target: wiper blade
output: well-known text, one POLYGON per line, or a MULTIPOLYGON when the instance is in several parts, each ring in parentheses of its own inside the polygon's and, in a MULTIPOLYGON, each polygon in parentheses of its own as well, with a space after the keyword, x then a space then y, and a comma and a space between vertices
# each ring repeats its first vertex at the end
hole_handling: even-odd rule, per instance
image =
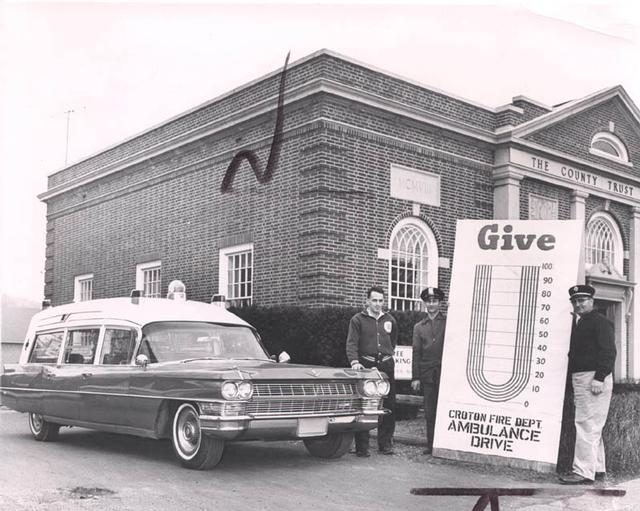
POLYGON ((192 358, 181 360, 181 363, 185 363, 194 361, 203 360, 220 360, 225 359, 222 357, 194 357, 196 358, 192 358))

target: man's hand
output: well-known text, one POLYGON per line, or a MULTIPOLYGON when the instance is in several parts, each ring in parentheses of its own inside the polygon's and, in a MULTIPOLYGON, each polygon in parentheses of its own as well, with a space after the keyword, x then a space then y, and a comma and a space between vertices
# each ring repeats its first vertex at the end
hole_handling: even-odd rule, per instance
POLYGON ((357 370, 361 370, 365 369, 363 365, 362 364, 358 362, 355 362, 351 364, 352 369, 357 370))
POLYGON ((603 391, 604 383, 597 380, 593 379, 591 383, 591 390, 592 394, 597 395, 602 393, 603 391))
POLYGON ((420 389, 420 380, 415 379, 417 380, 412 380, 411 384, 411 388, 415 391, 419 391, 420 389))

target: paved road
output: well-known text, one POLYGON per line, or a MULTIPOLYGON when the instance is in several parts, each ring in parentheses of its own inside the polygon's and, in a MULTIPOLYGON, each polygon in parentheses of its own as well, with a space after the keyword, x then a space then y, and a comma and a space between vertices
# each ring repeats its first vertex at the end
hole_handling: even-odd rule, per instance
MULTIPOLYGON (((96 432, 79 428, 61 430, 60 441, 53 443, 37 442, 30 437, 25 415, 0 408, 0 509, 5 510, 101 510, 219 510, 230 511, 247 509, 273 511, 303 510, 352 511, 449 509, 470 510, 475 502, 473 497, 440 498, 411 496, 409 491, 411 487, 466 486, 526 486, 521 477, 508 477, 493 470, 482 471, 423 456, 419 447, 398 445, 396 456, 373 455, 367 460, 348 455, 338 460, 321 460, 310 457, 300 442, 256 442, 229 444, 222 463, 212 471, 194 471, 182 469, 174 459, 169 442, 96 432)), ((500 501, 502 511, 520 509, 532 505, 552 505, 553 499, 512 499, 500 501)), ((550 486, 549 478, 534 476, 536 485, 550 486)), ((599 501, 597 509, 622 509, 617 506, 609 508, 599 501)))

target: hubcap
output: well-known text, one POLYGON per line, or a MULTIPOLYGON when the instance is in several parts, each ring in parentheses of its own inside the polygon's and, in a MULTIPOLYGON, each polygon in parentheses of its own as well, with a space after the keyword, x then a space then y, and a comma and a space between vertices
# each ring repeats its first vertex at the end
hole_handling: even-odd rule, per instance
POLYGON ((198 450, 200 443, 200 430, 197 416, 192 409, 186 409, 181 412, 176 425, 176 429, 177 443, 179 448, 184 455, 188 457, 193 456, 198 450))
POLYGON ((31 413, 30 416, 31 424, 33 429, 35 433, 39 433, 42 429, 44 421, 44 420, 41 415, 33 413, 31 413))

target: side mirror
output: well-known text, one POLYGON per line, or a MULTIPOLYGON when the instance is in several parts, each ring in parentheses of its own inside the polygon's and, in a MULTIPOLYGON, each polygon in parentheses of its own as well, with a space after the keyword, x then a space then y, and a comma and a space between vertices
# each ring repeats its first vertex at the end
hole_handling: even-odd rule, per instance
POLYGON ((135 364, 136 366, 140 366, 144 368, 148 365, 149 361, 148 357, 144 354, 140 354, 136 356, 135 360, 135 364))
POLYGON ((287 352, 285 350, 278 355, 278 362, 281 363, 286 363, 290 361, 292 359, 291 358, 287 352))

